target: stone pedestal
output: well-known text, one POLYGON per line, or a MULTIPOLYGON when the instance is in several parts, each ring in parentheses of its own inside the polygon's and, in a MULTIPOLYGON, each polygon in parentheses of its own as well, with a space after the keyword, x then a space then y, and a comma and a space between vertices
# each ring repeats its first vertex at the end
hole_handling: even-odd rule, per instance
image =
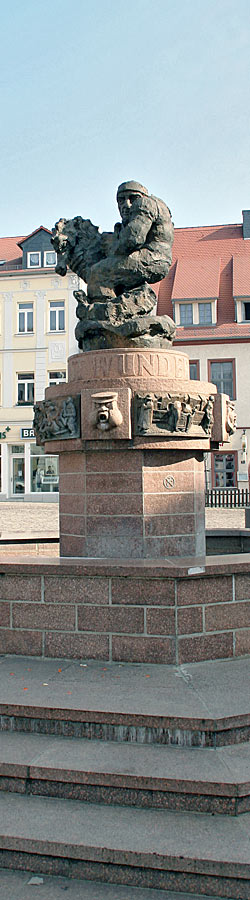
POLYGON ((117 449, 102 449, 60 453, 60 552, 62 556, 76 556, 128 558, 188 557, 205 555, 204 488, 203 456, 200 451, 136 450, 120 450, 118 445, 117 449))
POLYGON ((60 556, 150 559, 192 557, 202 560, 205 554, 204 453, 226 436, 225 424, 222 420, 222 403, 216 401, 216 387, 210 383, 190 381, 188 356, 175 350, 146 349, 104 350, 81 353, 69 358, 69 383, 47 388, 45 402, 37 405, 39 422, 37 438, 45 441, 45 451, 60 453, 60 556))

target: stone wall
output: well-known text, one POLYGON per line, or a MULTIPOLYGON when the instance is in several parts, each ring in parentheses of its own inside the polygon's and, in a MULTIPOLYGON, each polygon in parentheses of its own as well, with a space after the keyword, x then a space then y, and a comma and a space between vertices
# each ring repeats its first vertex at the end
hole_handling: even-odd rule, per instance
POLYGON ((116 662, 120 661, 175 664, 245 655, 250 653, 250 555, 246 554, 243 561, 238 557, 210 558, 207 567, 196 574, 188 565, 171 567, 166 560, 160 562, 87 560, 41 560, 37 562, 25 559, 20 562, 0 561, 0 653, 33 655, 48 658, 89 658, 116 662))

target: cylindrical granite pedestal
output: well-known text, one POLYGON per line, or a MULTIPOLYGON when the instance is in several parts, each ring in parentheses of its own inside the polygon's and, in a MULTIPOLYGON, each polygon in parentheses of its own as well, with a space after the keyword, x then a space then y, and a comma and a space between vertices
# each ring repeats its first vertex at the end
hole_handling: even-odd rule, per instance
POLYGON ((60 556, 152 559, 190 557, 203 558, 205 553, 204 494, 204 454, 227 436, 222 413, 222 403, 214 385, 206 382, 190 381, 188 355, 172 350, 144 349, 105 350, 80 353, 70 358, 68 383, 46 389, 46 401, 37 405, 40 418, 37 432, 47 451, 59 453, 60 460, 60 556))

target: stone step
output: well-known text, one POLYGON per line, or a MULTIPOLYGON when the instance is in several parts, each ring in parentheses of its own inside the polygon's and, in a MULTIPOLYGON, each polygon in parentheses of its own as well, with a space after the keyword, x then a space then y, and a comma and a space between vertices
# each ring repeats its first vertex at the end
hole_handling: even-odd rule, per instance
POLYGON ((179 810, 237 815, 250 811, 250 743, 217 749, 185 749, 155 745, 147 746, 71 739, 41 735, 33 735, 1 733, 0 738, 0 790, 25 794, 81 800, 86 802, 112 804, 150 808, 179 810))
POLYGON ((5 731, 68 736, 94 740, 168 745, 178 747, 217 748, 250 740, 250 714, 219 717, 213 720, 209 717, 165 716, 141 713, 121 713, 117 711, 107 711, 92 709, 78 709, 70 707, 57 708, 51 704, 46 706, 38 705, 0 703, 0 733, 5 731))
POLYGON ((200 813, 179 813, 160 810, 152 810, 90 804, 64 800, 4 793, 1 794, 0 865, 3 867, 97 881, 101 882, 162 890, 205 894, 218 897, 249 900, 250 890, 250 813, 237 819, 226 816, 211 816, 200 813))
MULTIPOLYGON (((58 876, 49 876, 45 874, 19 871, 15 870, 0 869, 0 882, 3 900, 27 900, 28 896, 32 900, 36 895, 36 888, 39 887, 38 896, 40 900, 62 900, 62 891, 67 891, 67 900, 205 900, 200 895, 187 893, 167 892, 155 889, 146 889, 121 885, 115 885, 83 880, 75 880, 58 876)), ((212 900, 211 896, 206 896, 206 900, 212 900)))
POLYGON ((38 660, 25 657, 5 657, 0 660, 1 693, 0 716, 0 730, 79 737, 93 740, 172 745, 183 747, 218 747, 250 740, 250 672, 249 659, 215 661, 179 667, 160 665, 107 664, 64 660, 38 660))

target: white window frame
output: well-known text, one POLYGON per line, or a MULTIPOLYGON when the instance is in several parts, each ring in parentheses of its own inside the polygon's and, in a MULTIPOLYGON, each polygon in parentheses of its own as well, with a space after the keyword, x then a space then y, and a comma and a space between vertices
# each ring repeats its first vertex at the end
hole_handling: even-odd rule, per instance
POLYGON ((63 370, 60 372, 57 371, 55 372, 50 371, 48 374, 48 386, 53 386, 66 382, 66 370, 63 370), (60 377, 61 375, 64 377, 60 377), (59 377, 55 377, 58 376, 60 376, 59 377))
POLYGON ((188 328, 198 326, 201 328, 214 326, 217 322, 217 298, 183 298, 180 300, 173 300, 174 318, 175 322, 178 327, 188 328), (180 320, 180 306, 188 305, 192 304, 193 316, 193 325, 181 325, 180 320), (211 308, 212 320, 210 324, 200 324, 199 319, 199 305, 202 305, 204 303, 211 303, 211 308))
POLYGON ((237 323, 242 324, 249 321, 250 320, 245 318, 245 303, 250 303, 250 297, 244 296, 245 297, 238 298, 234 297, 235 303, 235 318, 237 322, 237 323))
POLYGON ((34 373, 17 373, 17 405, 20 406, 26 405, 33 406, 35 397, 35 378, 34 373), (25 388, 24 392, 25 400, 19 400, 18 392, 18 388, 20 384, 24 384, 25 388), (30 401, 28 398, 28 387, 31 383, 33 386, 33 399, 30 401))
POLYGON ((17 329, 17 333, 22 335, 27 334, 34 334, 34 306, 33 302, 29 303, 21 302, 18 305, 18 316, 17 329), (32 311, 32 330, 28 330, 27 323, 28 315, 32 311), (24 326, 25 324, 24 330, 20 330, 20 314, 24 315, 24 326))
POLYGON ((53 250, 48 250, 44 251, 44 267, 48 267, 53 268, 56 266, 57 260, 57 255, 55 251, 53 250), (49 253, 54 253, 55 257, 55 262, 52 263, 48 263, 47 260, 47 254, 49 253))
POLYGON ((65 332, 65 300, 54 300, 49 302, 49 321, 48 325, 49 325, 48 329, 49 333, 61 333, 65 332), (59 326, 59 313, 63 308, 64 314, 64 327, 60 329, 59 326), (56 314, 56 327, 51 329, 51 320, 50 318, 51 312, 56 314), (53 303, 53 308, 52 306, 53 303))
POLYGON ((29 251, 31 252, 27 252, 27 268, 41 268, 41 252, 39 251, 29 251), (34 254, 38 255, 39 259, 39 260, 38 264, 34 265, 30 262, 30 257, 34 254))

